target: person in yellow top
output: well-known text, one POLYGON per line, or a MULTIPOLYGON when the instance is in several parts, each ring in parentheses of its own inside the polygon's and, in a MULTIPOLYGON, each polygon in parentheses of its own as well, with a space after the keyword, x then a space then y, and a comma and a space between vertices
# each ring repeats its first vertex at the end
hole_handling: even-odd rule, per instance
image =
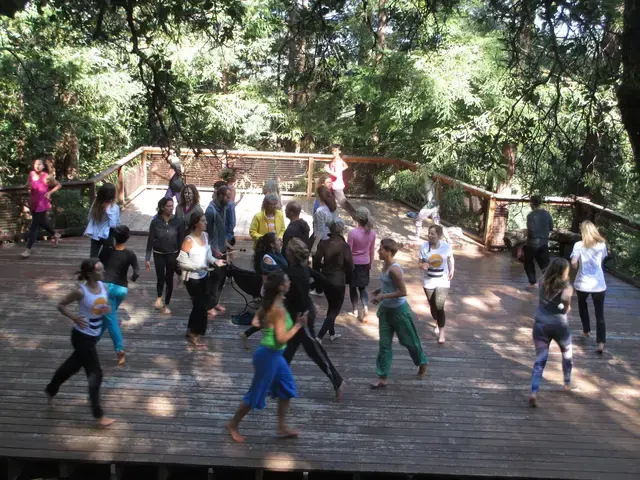
POLYGON ((249 232, 254 244, 254 249, 259 238, 270 232, 275 232, 278 238, 282 239, 285 231, 285 225, 283 212, 277 208, 278 202, 278 197, 274 194, 267 194, 264 199, 261 211, 254 216, 251 223, 249 232))

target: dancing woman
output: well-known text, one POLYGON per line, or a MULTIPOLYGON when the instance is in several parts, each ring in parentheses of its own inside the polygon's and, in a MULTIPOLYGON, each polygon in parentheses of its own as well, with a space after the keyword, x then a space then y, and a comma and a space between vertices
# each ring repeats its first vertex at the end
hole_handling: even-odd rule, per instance
POLYGON ((591 330, 587 301, 588 297, 592 295, 596 318, 596 337, 597 345, 596 352, 602 355, 606 341, 606 328, 604 316, 604 303, 606 291, 606 284, 602 265, 608 254, 605 240, 592 222, 587 220, 580 224, 580 229, 583 239, 575 244, 571 256, 571 266, 578 270, 574 284, 577 294, 580 319, 582 323, 584 336, 588 337, 591 330))
POLYGON ((286 419, 291 399, 297 396, 296 384, 291 370, 283 355, 287 343, 306 325, 307 319, 306 315, 298 316, 295 324, 283 304, 284 298, 290 287, 290 280, 283 271, 275 271, 268 275, 264 285, 263 304, 257 316, 264 330, 264 335, 260 346, 256 351, 253 358, 254 374, 251 386, 234 415, 226 426, 233 440, 242 443, 245 439, 238 430, 240 422, 252 409, 263 409, 266 405, 266 398, 268 394, 279 398, 277 436, 281 438, 297 438, 300 434, 286 425, 286 419))
POLYGON ((413 319, 413 313, 406 299, 406 286, 404 281, 402 267, 393 261, 399 245, 393 240, 388 238, 381 241, 378 254, 383 263, 381 279, 382 287, 374 292, 373 304, 380 304, 377 313, 379 320, 379 350, 376 361, 378 381, 371 386, 375 389, 385 388, 392 361, 392 349, 393 335, 397 334, 399 343, 407 349, 415 365, 419 367, 417 373, 420 378, 426 373, 428 360, 423 350, 413 319))
POLYGON ((204 212, 201 206, 199 205, 200 197, 199 193, 195 185, 189 184, 184 187, 180 193, 180 200, 176 209, 175 214, 176 218, 182 220, 186 229, 190 223, 191 216, 196 213, 203 214, 204 212))
MULTIPOLYGON (((320 205, 313 215, 313 234, 310 240, 311 245, 310 254, 314 258, 321 243, 329 240, 329 228, 332 222, 338 220, 337 203, 330 189, 322 184, 317 190, 316 197, 319 201, 320 205)), ((316 282, 315 290, 311 292, 312 295, 323 296, 323 290, 321 282, 316 282)), ((317 261, 313 261, 312 265, 313 269, 319 271, 321 266, 317 261)))
POLYGON ((340 375, 333 365, 322 345, 315 339, 314 324, 317 312, 309 294, 311 279, 320 280, 322 275, 310 269, 308 265, 309 251, 307 246, 301 239, 294 238, 289 242, 286 252, 286 257, 289 265, 285 269, 291 281, 291 286, 285 297, 285 306, 291 317, 296 318, 301 314, 307 312, 308 316, 307 327, 299 330, 288 343, 284 355, 285 360, 290 364, 299 346, 302 345, 310 359, 322 370, 332 383, 337 401, 340 401, 345 387, 345 383, 340 375))
POLYGON ((173 280, 176 269, 178 255, 185 233, 185 228, 183 220, 173 215, 174 203, 172 198, 164 197, 158 201, 157 214, 151 221, 146 248, 145 261, 146 271, 150 271, 151 267, 150 261, 152 253, 157 277, 157 298, 154 304, 155 308, 168 315, 172 312, 169 307, 173 290, 173 280), (162 297, 165 292, 164 304, 162 297))
POLYGON ((570 386, 572 367, 572 355, 571 334, 567 316, 570 310, 571 299, 573 291, 569 281, 569 264, 565 259, 555 258, 547 268, 539 287, 539 302, 535 317, 533 329, 533 337, 536 353, 536 360, 533 366, 531 392, 528 403, 533 407, 537 407, 537 395, 548 357, 550 344, 552 340, 558 344, 562 353, 562 366, 564 377, 564 387, 566 391, 570 390, 570 386))
POLYGON ((125 356, 123 339, 117 315, 117 310, 128 294, 128 271, 130 267, 133 271, 130 281, 135 282, 139 276, 139 269, 137 257, 133 251, 126 248, 126 243, 130 237, 130 229, 123 224, 114 229, 113 235, 115 242, 115 247, 108 255, 104 255, 105 275, 105 286, 107 287, 110 306, 110 312, 104 315, 103 332, 105 328, 109 331, 117 356, 119 367, 125 363, 125 356))
POLYGON ((207 327, 207 306, 208 302, 207 291, 207 279, 209 266, 214 265, 218 267, 226 266, 226 261, 213 258, 206 230, 207 224, 205 215, 194 214, 191 218, 189 231, 189 235, 183 241, 178 258, 178 263, 183 271, 183 277, 188 292, 192 301, 192 310, 189 317, 187 332, 187 336, 189 343, 197 347, 205 346, 200 341, 200 337, 206 333, 207 327))
MULTIPOLYGON (((286 258, 281 254, 282 241, 278 238, 274 232, 269 232, 258 240, 255 250, 254 259, 254 270, 262 275, 263 285, 261 292, 264 294, 264 284, 268 274, 277 271, 283 271, 288 265, 286 258)), ((239 334, 243 342, 245 349, 249 349, 248 338, 261 329, 257 326, 252 324, 249 328, 239 334)))
POLYGON ((84 234, 91 239, 90 258, 98 258, 103 248, 112 248, 113 244, 112 239, 112 229, 120 224, 120 209, 116 202, 116 186, 110 183, 104 183, 98 190, 94 201, 91 207, 89 215, 89 221, 84 234))
POLYGON ((347 238, 347 242, 351 249, 354 267, 352 278, 350 285, 350 297, 354 311, 349 314, 356 317, 362 322, 366 322, 368 314, 368 303, 369 299, 367 290, 370 280, 369 274, 374 257, 375 249, 376 233, 371 229, 370 215, 369 210, 364 207, 358 207, 355 214, 355 218, 358 225, 356 229, 350 231, 347 238))
POLYGON ((446 323, 445 304, 450 288, 450 283, 454 276, 455 264, 451 246, 442 240, 443 234, 442 226, 435 224, 428 227, 428 240, 422 247, 419 254, 420 268, 424 270, 423 288, 429 303, 431 314, 436 323, 434 330, 440 344, 445 342, 444 328, 446 323))
POLYGON ((62 384, 84 367, 89 386, 89 396, 93 415, 100 427, 107 427, 116 421, 105 416, 100 404, 100 388, 102 381, 102 371, 99 360, 96 346, 101 334, 104 315, 110 312, 107 289, 102 281, 104 274, 104 268, 101 262, 96 258, 83 260, 78 275, 78 280, 82 282, 62 299, 58 305, 58 310, 65 316, 72 320, 74 324, 71 334, 71 342, 74 350, 71 356, 58 368, 50 382, 45 388, 45 392, 51 402, 58 392, 62 384), (71 313, 67 306, 76 301, 79 305, 78 314, 71 313))
POLYGON ((346 285, 352 283, 353 263, 351 249, 342 235, 345 226, 343 220, 338 220, 331 223, 329 240, 321 243, 319 248, 313 260, 315 264, 322 265, 321 272, 326 279, 323 286, 328 305, 326 317, 318 334, 318 338, 321 342, 328 331, 332 342, 342 335, 335 333, 335 321, 340 312, 344 302, 346 285))
POLYGON ((43 160, 38 158, 33 161, 33 169, 30 173, 26 185, 30 195, 30 208, 32 216, 32 220, 29 232, 27 246, 26 250, 21 255, 22 258, 27 258, 31 255, 31 250, 37 238, 38 228, 40 227, 47 231, 53 238, 53 246, 56 247, 61 234, 55 232, 47 219, 47 215, 51 207, 50 199, 52 194, 61 189, 61 184, 53 177, 53 172, 49 172, 43 160))

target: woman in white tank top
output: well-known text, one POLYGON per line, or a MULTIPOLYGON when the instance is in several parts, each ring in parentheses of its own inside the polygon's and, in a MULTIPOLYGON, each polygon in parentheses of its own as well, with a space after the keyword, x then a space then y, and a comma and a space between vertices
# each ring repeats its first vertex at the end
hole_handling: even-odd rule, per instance
POLYGON ((102 380, 102 371, 96 349, 96 345, 101 333, 104 314, 109 313, 110 309, 107 290, 102 281, 104 274, 104 266, 96 259, 83 260, 80 269, 78 279, 85 282, 65 296, 58 304, 58 310, 74 322, 71 338, 74 351, 70 357, 59 367, 45 391, 50 401, 55 397, 61 385, 82 368, 85 370, 89 385, 89 393, 92 412, 100 427, 106 427, 112 424, 115 420, 104 416, 100 403, 99 393, 102 380), (78 314, 71 313, 67 307, 74 302, 79 302, 78 314))
POLYGON ((189 234, 184 240, 178 258, 178 263, 183 272, 183 280, 191 298, 193 307, 189 317, 187 335, 189 342, 196 347, 204 346, 200 341, 200 337, 206 333, 208 320, 207 313, 207 279, 209 265, 223 266, 227 263, 223 260, 215 259, 212 254, 207 234, 205 232, 207 224, 205 214, 195 213, 190 218, 189 234))

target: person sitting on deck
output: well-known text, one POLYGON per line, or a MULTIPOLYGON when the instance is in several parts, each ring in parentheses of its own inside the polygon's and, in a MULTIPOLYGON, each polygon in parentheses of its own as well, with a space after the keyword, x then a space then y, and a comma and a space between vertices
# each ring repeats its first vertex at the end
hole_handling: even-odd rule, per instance
POLYGON ((254 243, 254 249, 259 239, 266 234, 270 232, 275 232, 278 238, 282 239, 285 231, 285 225, 283 212, 277 208, 278 202, 278 196, 272 193, 268 193, 265 197, 263 202, 261 211, 254 216, 251 223, 249 231, 254 243))

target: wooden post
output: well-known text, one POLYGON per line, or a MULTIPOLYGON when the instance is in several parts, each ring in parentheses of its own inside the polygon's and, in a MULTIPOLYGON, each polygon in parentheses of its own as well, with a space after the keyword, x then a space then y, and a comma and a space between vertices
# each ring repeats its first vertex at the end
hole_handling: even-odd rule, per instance
POLYGON ((147 168, 146 162, 147 160, 147 154, 146 150, 142 152, 141 159, 141 164, 143 179, 143 185, 146 187, 148 183, 147 168))
POLYGON ((313 178, 314 168, 314 164, 315 162, 313 157, 309 157, 308 167, 307 190, 307 199, 311 199, 313 191, 313 184, 314 180, 313 178))
POLYGON ((119 169, 118 167, 117 176, 117 184, 118 182, 117 189, 118 202, 120 205, 124 205, 125 196, 124 187, 124 174, 122 165, 119 169))
POLYGON ((493 225, 496 207, 497 207, 497 201, 493 196, 488 199, 487 209, 485 217, 484 241, 483 241, 485 248, 489 248, 492 237, 493 225))

